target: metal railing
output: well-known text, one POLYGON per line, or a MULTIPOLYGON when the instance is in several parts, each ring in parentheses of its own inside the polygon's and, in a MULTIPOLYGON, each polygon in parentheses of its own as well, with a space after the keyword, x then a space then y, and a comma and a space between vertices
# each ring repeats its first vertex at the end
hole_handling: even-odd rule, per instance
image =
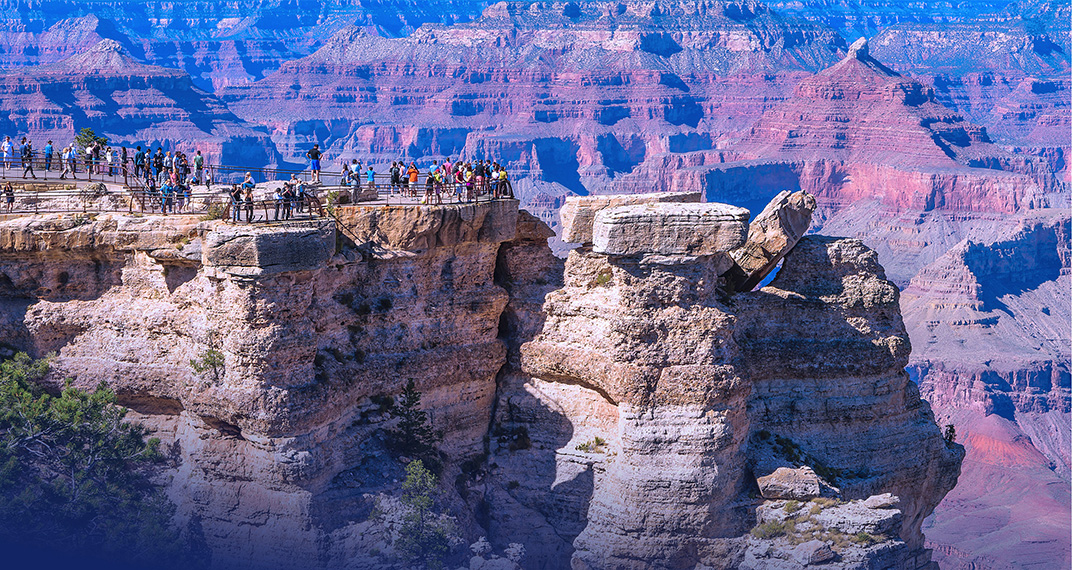
POLYGON ((315 208, 318 215, 324 215, 324 202, 331 206, 358 203, 386 204, 458 204, 514 197, 511 181, 484 180, 482 186, 475 179, 468 182, 445 181, 428 183, 430 173, 420 173, 415 184, 406 176, 395 184, 387 174, 374 174, 370 183, 367 173, 347 179, 340 175, 321 174, 320 183, 310 183, 311 172, 268 168, 253 169, 218 165, 207 165, 198 180, 192 172, 185 178, 192 183, 183 191, 165 195, 162 191, 147 184, 146 173, 155 173, 153 168, 136 167, 131 160, 115 162, 68 161, 65 165, 57 156, 50 160, 38 156, 28 162, 17 158, 0 159, 0 180, 84 183, 104 183, 104 189, 89 184, 76 190, 19 189, 13 198, 7 196, 0 183, 0 213, 107 212, 220 215, 220 211, 212 212, 213 207, 227 209, 222 218, 233 221, 232 201, 226 186, 233 188, 236 184, 221 184, 217 177, 226 172, 225 178, 244 178, 247 172, 253 173, 256 182, 281 182, 296 178, 305 184, 306 193, 299 212, 297 202, 271 198, 254 200, 254 211, 265 213, 253 215, 253 221, 273 221, 283 216, 284 204, 289 202, 291 217, 296 213, 306 214, 315 208), (209 181, 217 187, 216 192, 210 191, 209 181), (194 192, 200 186, 207 191, 194 192))

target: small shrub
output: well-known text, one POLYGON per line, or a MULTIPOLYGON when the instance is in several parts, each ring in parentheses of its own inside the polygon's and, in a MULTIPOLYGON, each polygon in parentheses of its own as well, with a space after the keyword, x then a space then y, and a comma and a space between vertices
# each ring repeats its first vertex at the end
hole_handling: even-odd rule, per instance
POLYGON ((820 514, 822 510, 822 507, 818 504, 813 504, 809 511, 809 516, 814 516, 820 514))
POLYGON ((201 353, 198 358, 190 360, 190 365, 198 376, 204 377, 209 376, 214 382, 220 382, 225 374, 225 359, 223 353, 213 348, 210 348, 201 353))
POLYGON ((514 490, 520 487, 520 483, 519 482, 515 480, 510 480, 507 486, 508 491, 509 490, 514 490))
POLYGON ((220 203, 210 203, 207 208, 206 213, 199 217, 200 221, 208 221, 225 219, 228 209, 227 205, 220 203))
POLYGON ((839 501, 836 499, 823 497, 812 498, 811 502, 823 508, 835 506, 839 504, 839 501))
POLYGON ((598 286, 602 286, 607 284, 611 282, 613 276, 610 269, 604 269, 599 273, 595 279, 595 284, 598 286))
POLYGON ((852 542, 865 545, 874 542, 874 537, 866 532, 861 532, 851 537, 852 542))
POLYGON ((771 539, 787 535, 795 530, 795 523, 792 521, 786 521, 782 522, 776 521, 771 521, 759 525, 752 529, 751 533, 754 537, 762 539, 771 539))
POLYGON ((575 449, 587 453, 605 453, 604 449, 607 445, 607 441, 597 435, 594 439, 588 441, 577 445, 575 449))
POLYGON ((802 507, 801 503, 797 500, 790 500, 784 505, 783 509, 786 513, 791 514, 795 513, 801 509, 802 507))
POLYGON ((955 443, 956 439, 956 432, 954 424, 947 424, 944 429, 943 437, 947 443, 955 443))

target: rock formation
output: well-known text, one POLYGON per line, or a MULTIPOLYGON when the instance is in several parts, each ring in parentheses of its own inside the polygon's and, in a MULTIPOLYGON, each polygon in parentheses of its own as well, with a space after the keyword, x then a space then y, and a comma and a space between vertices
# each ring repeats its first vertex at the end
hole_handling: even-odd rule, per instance
POLYGON ((392 567, 369 515, 374 495, 397 490, 402 466, 384 434, 393 424, 383 402, 413 380, 443 440, 446 504, 476 548, 483 534, 500 553, 524 544, 526 568, 596 568, 731 567, 793 551, 794 560, 833 561, 845 568, 880 563, 910 569, 929 567, 920 529, 921 521, 956 481, 961 450, 943 441, 928 409, 903 370, 909 347, 897 304, 897 289, 885 279, 874 253, 856 241, 806 237, 793 248, 772 286, 730 297, 723 275, 735 264, 730 254, 745 242, 744 213, 721 204, 661 203, 608 207, 594 214, 592 236, 614 236, 604 226, 633 225, 626 255, 597 253, 586 245, 571 253, 564 268, 548 249, 548 228, 510 201, 444 207, 339 206, 336 220, 241 227, 178 216, 14 217, 0 223, 0 332, 7 348, 55 353, 53 388, 65 377, 86 388, 103 379, 165 442, 176 463, 164 479, 183 528, 198 528, 217 568, 392 567), (766 513, 779 506, 756 498, 756 479, 771 465, 813 471, 831 502, 810 507, 796 532, 763 538, 766 513), (701 249, 682 252, 663 248, 666 228, 649 223, 651 216, 696 219, 701 249), (221 369, 196 374, 189 363, 210 348, 225 355, 221 369), (877 533, 873 541, 837 543, 854 525, 877 533), (893 492, 899 500, 869 497, 893 492))
MULTIPOLYGON (((502 433, 527 432, 531 445, 519 449, 509 438, 492 447, 491 528, 506 536, 535 535, 543 551, 530 547, 529 556, 543 568, 564 567, 571 549, 574 568, 643 567, 657 559, 656 567, 733 567, 743 562, 747 548, 741 536, 754 522, 740 523, 751 481, 745 473, 766 463, 751 455, 764 437, 777 438, 798 462, 805 456, 835 480, 844 496, 866 498, 883 490, 907 494, 926 486, 925 495, 940 495, 954 484, 960 455, 939 438, 928 408, 903 370, 909 346, 897 312, 897 289, 884 279, 872 253, 857 242, 808 239, 798 244, 771 287, 726 301, 719 277, 733 264, 727 249, 701 257, 657 254, 658 234, 645 233, 641 223, 637 234, 649 236, 649 251, 635 250, 626 256, 595 253, 588 245, 569 253, 562 288, 547 294, 542 331, 519 346, 519 370, 508 364, 499 392, 495 427, 502 433), (862 426, 896 408, 897 426, 862 426), (834 411, 806 404, 830 406, 826 396, 853 394, 834 411), (870 471, 877 456, 888 452, 891 462, 870 471), (817 420, 825 413, 838 417, 836 429, 817 420), (893 439, 907 435, 913 446, 898 448, 893 439), (923 466, 906 458, 918 452, 929 458, 923 466), (813 335, 795 325, 813 321, 813 335), (587 511, 586 519, 573 512, 579 506, 587 511)), ((937 501, 902 505, 905 522, 897 567, 916 567, 904 558, 922 545, 918 527, 937 501)), ((641 206, 616 206, 596 213, 596 236, 608 214, 641 206)), ((675 204, 657 203, 643 207, 674 210, 675 204)), ((521 341, 533 333, 518 331, 521 341)))
MULTIPOLYGON (((285 155, 299 157, 314 141, 329 145, 329 156, 389 162, 403 155, 428 161, 435 156, 491 157, 515 171, 519 194, 530 200, 542 192, 586 194, 657 153, 712 149, 721 133, 745 128, 774 101, 782 99, 801 76, 835 62, 845 45, 839 36, 809 23, 783 18, 755 0, 715 2, 502 2, 489 6, 474 22, 449 26, 424 26, 405 38, 386 38, 357 27, 340 31, 313 55, 285 63, 278 71, 253 84, 224 88, 219 94, 241 118, 271 127, 273 139, 285 155)), ((652 188, 647 184, 625 190, 635 194, 652 188)))
POLYGON ((477 15, 485 4, 463 0, 438 0, 432 4, 412 1, 397 1, 386 4, 356 1, 322 3, 317 10, 303 4, 274 1, 254 2, 240 0, 223 3, 190 1, 179 6, 158 1, 133 5, 126 2, 99 3, 53 2, 46 6, 19 2, 0 14, 0 68, 24 67, 52 63, 88 48, 105 39, 114 39, 146 63, 185 71, 199 88, 211 91, 226 86, 258 80, 277 69, 283 62, 308 55, 339 29, 355 25, 385 36, 406 35, 427 21, 440 24, 468 20, 477 15))
POLYGON ((1055 562, 1072 560, 1068 544, 1069 522, 1061 515, 1071 508, 1067 486, 1071 444, 1068 419, 1072 409, 1069 344, 1070 331, 1069 220, 1067 212, 1059 216, 1038 215, 1021 218, 1018 226, 980 241, 966 240, 923 269, 903 292, 902 308, 915 349, 908 368, 939 415, 940 424, 953 424, 967 449, 964 475, 956 490, 947 499, 927 533, 946 565, 957 569, 973 564, 1001 564, 1006 560, 1055 562), (1000 513, 1004 524, 990 526, 973 513, 1000 513), (1031 543, 1010 534, 1028 532, 1031 543))
POLYGON ((195 146, 206 154, 211 164, 278 164, 279 158, 265 132, 238 119, 215 97, 193 86, 190 77, 185 72, 142 64, 131 57, 117 41, 106 39, 87 50, 60 61, 41 66, 0 72, 0 107, 4 112, 0 127, 3 132, 29 134, 40 153, 47 138, 58 142, 57 152, 83 128, 92 128, 99 135, 108 136, 112 146, 163 145, 192 153, 195 146))

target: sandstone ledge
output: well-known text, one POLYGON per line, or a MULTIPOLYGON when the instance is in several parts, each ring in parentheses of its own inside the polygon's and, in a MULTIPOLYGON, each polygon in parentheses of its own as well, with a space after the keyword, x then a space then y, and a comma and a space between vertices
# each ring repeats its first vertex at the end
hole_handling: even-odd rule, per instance
POLYGON ((602 209, 621 206, 661 202, 682 203, 697 203, 701 201, 700 192, 679 193, 668 192, 631 195, 601 195, 581 197, 568 197, 560 212, 562 227, 562 241, 569 243, 591 244, 593 237, 593 226, 596 214, 602 209))
POLYGON ((593 251, 610 255, 630 256, 647 254, 703 256, 730 251, 744 244, 747 234, 748 210, 724 204, 712 203, 655 203, 614 207, 599 211, 595 217, 593 229, 593 251))

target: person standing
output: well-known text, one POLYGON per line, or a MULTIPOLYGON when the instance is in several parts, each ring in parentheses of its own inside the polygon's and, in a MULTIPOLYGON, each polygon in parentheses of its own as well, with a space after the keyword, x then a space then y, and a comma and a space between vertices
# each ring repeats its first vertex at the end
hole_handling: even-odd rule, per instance
POLYGON ((136 147, 133 159, 134 167, 134 174, 135 178, 141 178, 145 163, 145 154, 140 145, 136 147))
POLYGON ((45 159, 44 169, 46 172, 51 170, 51 167, 54 153, 54 149, 52 141, 48 140, 44 149, 44 161, 45 159))
POLYGON ((417 197, 418 185, 419 171, 416 167, 415 162, 412 161, 407 171, 407 175, 409 182, 409 188, 411 193, 411 197, 417 197))
POLYGON ((13 210, 14 204, 14 189, 10 181, 6 183, 3 191, 4 195, 5 208, 9 213, 13 210))
POLYGON ((321 161, 322 153, 319 148, 319 144, 314 144, 312 149, 309 150, 306 155, 310 160, 310 165, 312 173, 312 182, 319 185, 320 181, 321 161))
POLYGON ((232 221, 237 222, 241 221, 241 212, 243 199, 242 196, 242 188, 237 184, 233 184, 230 192, 232 215, 232 221))
POLYGON ((244 191, 244 201, 247 217, 247 222, 253 222, 254 203, 253 186, 247 186, 244 191))
POLYGON ((24 169, 22 177, 25 178, 27 173, 31 175, 33 179, 37 178, 33 169, 33 157, 34 153, 31 142, 24 139, 24 143, 22 146, 22 160, 24 169))
POLYGON ((165 176, 172 174, 173 168, 175 166, 174 162, 174 158, 171 151, 167 151, 163 158, 163 171, 165 176))
POLYGON ((401 166, 397 161, 393 161, 390 170, 391 187, 390 188, 389 195, 393 195, 397 187, 400 193, 401 191, 401 166))
POLYGON ((201 184, 203 181, 204 157, 199 149, 197 150, 193 158, 194 178, 194 184, 201 184))
POLYGON ((2 162, 4 166, 9 166, 13 164, 13 160, 14 148, 10 136, 6 136, 5 139, 0 147, 0 155, 2 155, 2 162))
POLYGON ((60 154, 61 170, 61 174, 60 178, 61 180, 65 179, 70 170, 68 163, 70 156, 70 147, 64 147, 60 154))
POLYGON ((152 163, 153 177, 159 181, 164 165, 164 156, 162 147, 159 147, 153 157, 152 163))
POLYGON ((366 175, 367 188, 370 193, 376 192, 375 179, 375 175, 374 171, 373 166, 369 165, 366 175))

